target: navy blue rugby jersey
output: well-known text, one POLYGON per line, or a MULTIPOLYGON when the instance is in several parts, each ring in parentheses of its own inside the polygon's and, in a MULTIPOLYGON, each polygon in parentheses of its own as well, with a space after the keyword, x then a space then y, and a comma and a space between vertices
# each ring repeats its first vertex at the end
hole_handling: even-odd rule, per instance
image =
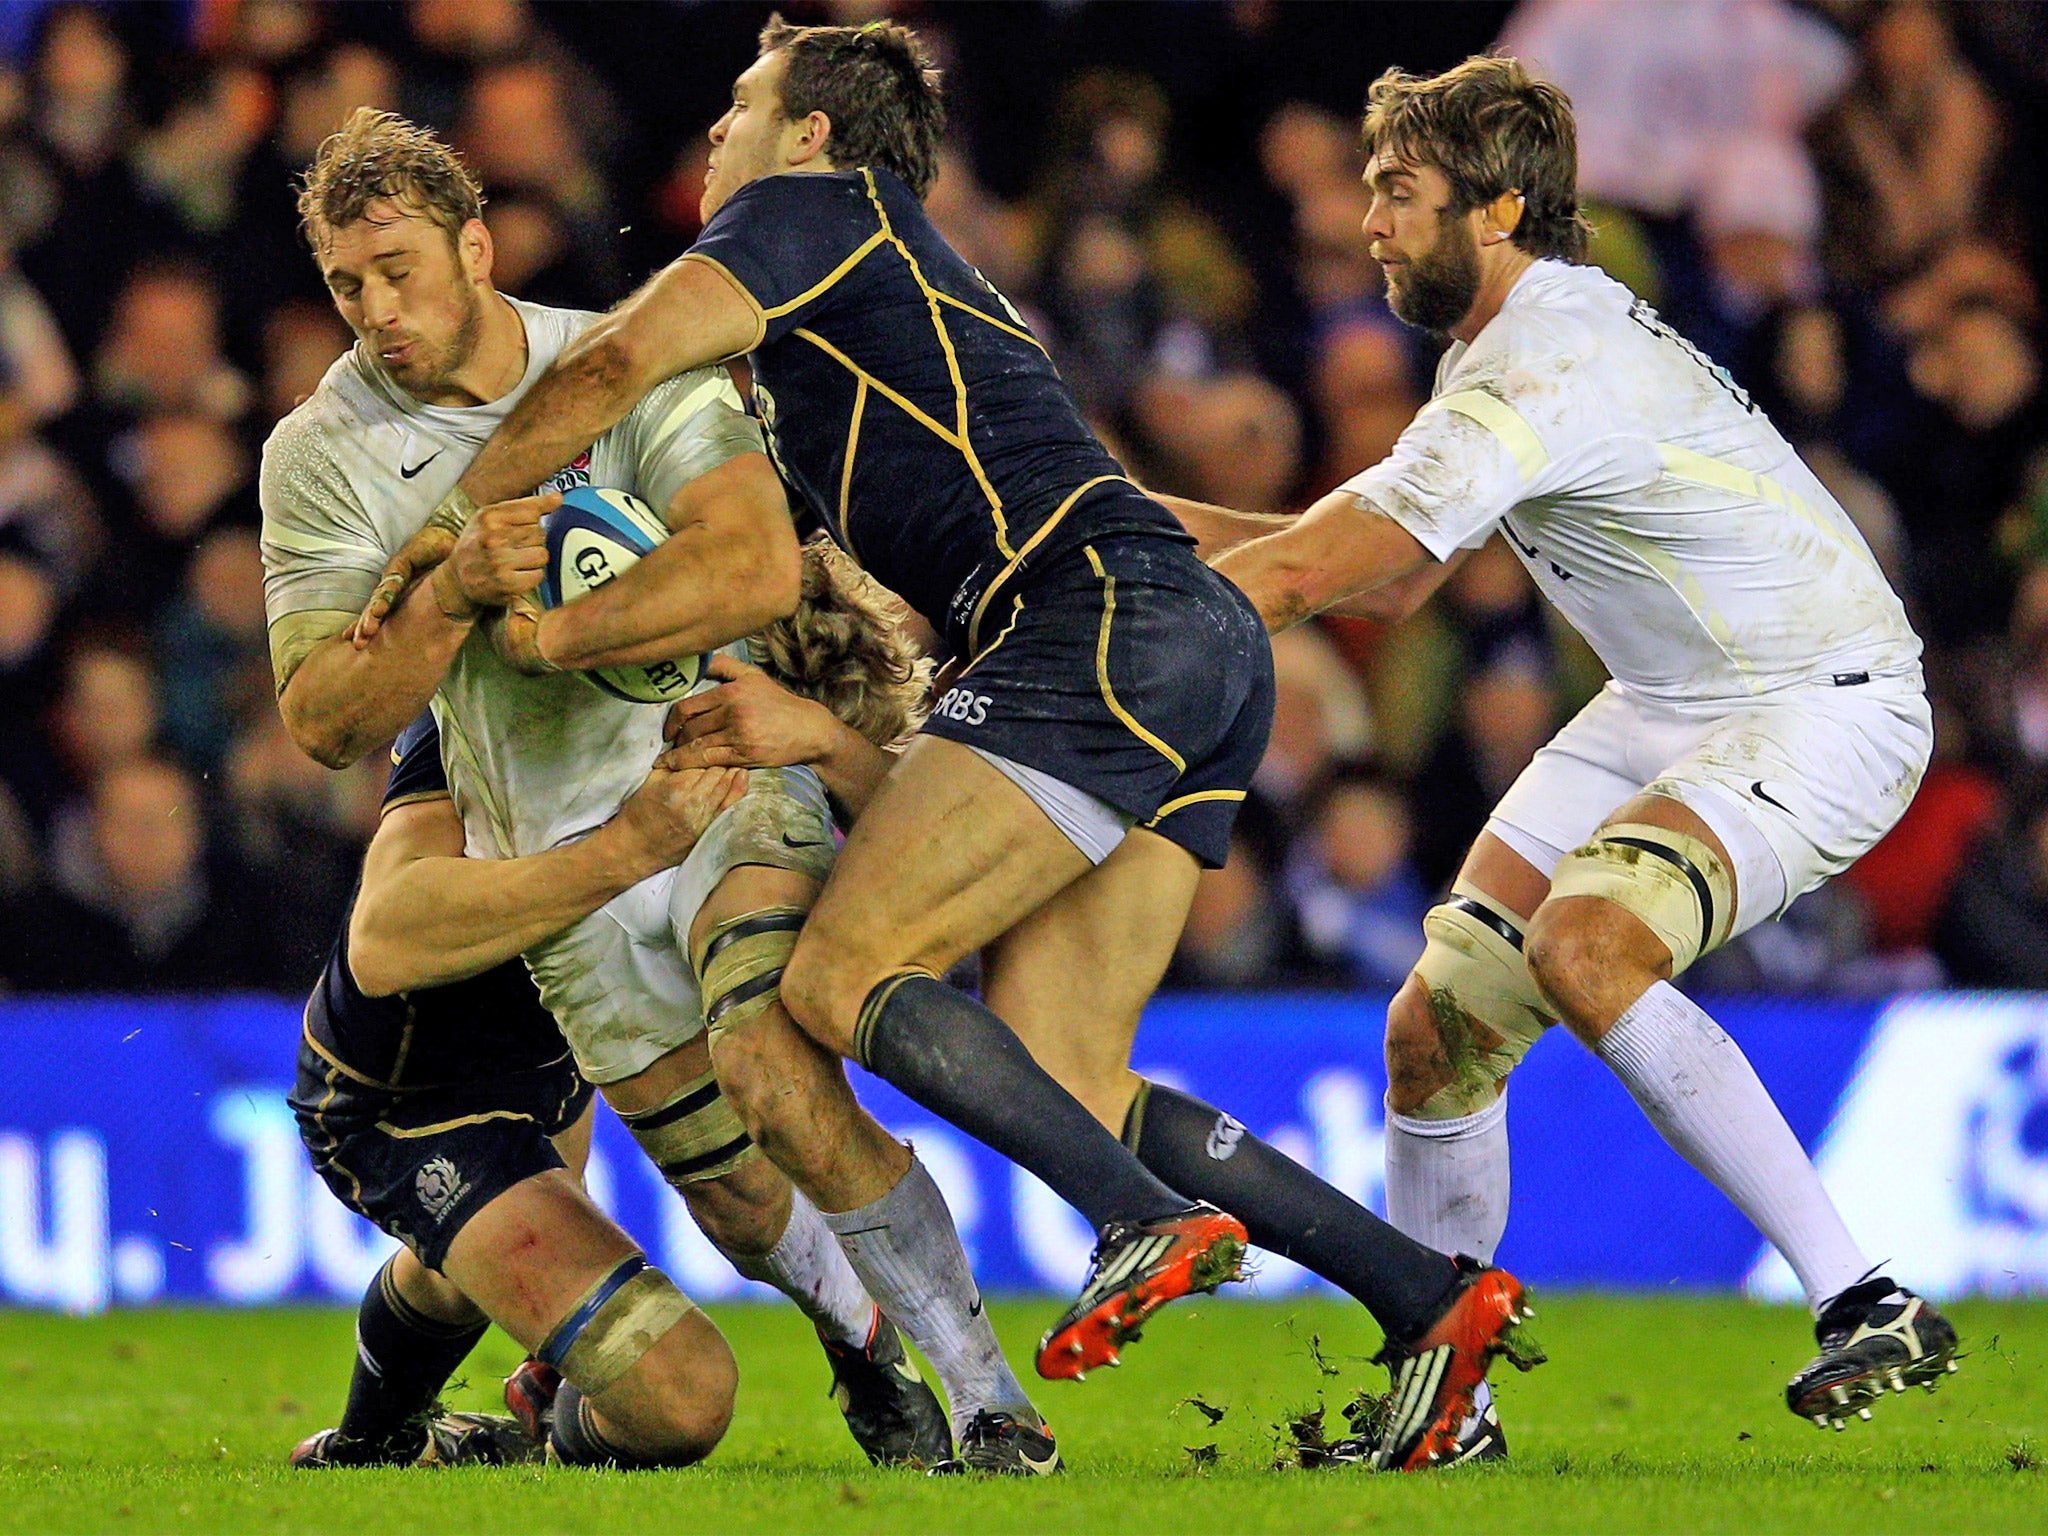
POLYGON ((1093 434, 1048 356, 1009 302, 943 240, 906 184, 887 170, 867 169, 780 175, 746 184, 718 211, 686 256, 718 266, 754 302, 762 327, 749 355, 756 397, 776 464, 791 489, 865 568, 936 626, 958 652, 975 653, 1001 625, 977 625, 995 598, 1087 541, 1132 532, 1187 540, 1171 513, 1137 492, 1093 434))
MULTIPOLYGON (((305 1012, 306 1031, 321 1053, 359 1077, 400 1091, 477 1081, 556 1062, 568 1049, 521 960, 509 960, 464 981, 383 997, 367 997, 356 984, 346 961, 348 929, 354 898, 305 1012)), ((448 795, 438 733, 431 714, 424 714, 397 739, 384 807, 448 795)))

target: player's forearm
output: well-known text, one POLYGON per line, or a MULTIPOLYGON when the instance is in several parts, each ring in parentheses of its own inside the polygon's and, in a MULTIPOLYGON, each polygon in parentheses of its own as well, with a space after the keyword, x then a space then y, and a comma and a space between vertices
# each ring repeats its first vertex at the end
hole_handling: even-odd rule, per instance
POLYGON ((678 373, 731 357, 751 346, 759 327, 758 315, 724 277, 703 262, 679 259, 569 344, 498 429, 460 481, 479 506, 527 494, 623 418, 650 387, 678 373))
POLYGON ((711 650, 755 632, 795 610, 801 584, 801 556, 787 513, 779 509, 742 532, 705 525, 686 526, 607 586, 541 616, 538 639, 542 655, 554 665, 569 669, 640 664, 711 650))
POLYGON ((895 755, 880 748, 835 718, 830 747, 810 764, 835 802, 855 821, 863 813, 896 761, 895 755))
POLYGON ((613 823, 572 844, 523 858, 499 860, 453 856, 421 858, 367 874, 349 928, 349 964, 359 986, 372 997, 444 984, 472 976, 514 957, 579 920, 663 867, 613 823))
POLYGON ((1245 542, 1288 527, 1296 520, 1293 514, 1258 514, 1241 512, 1220 506, 1149 490, 1145 492, 1174 514, 1188 533, 1197 540, 1197 553, 1203 560, 1212 562, 1225 551, 1245 542))
POLYGON ((430 582, 422 581, 410 592, 366 648, 357 649, 345 634, 320 644, 295 671, 280 696, 280 712, 295 743, 310 756, 330 768, 345 768, 397 735, 425 708, 474 624, 474 619, 451 619, 438 605, 430 582))
POLYGON ((1256 606, 1269 632, 1277 633, 1348 600, 1403 580, 1437 563, 1425 547, 1390 518, 1357 497, 1340 491, 1323 498, 1289 528, 1236 546, 1210 563, 1241 588, 1256 606))

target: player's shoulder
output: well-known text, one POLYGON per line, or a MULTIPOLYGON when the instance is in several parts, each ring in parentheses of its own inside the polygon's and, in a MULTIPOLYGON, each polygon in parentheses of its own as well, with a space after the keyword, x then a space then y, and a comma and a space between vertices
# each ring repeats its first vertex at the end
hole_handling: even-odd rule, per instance
POLYGON ((750 229, 773 227, 773 241, 785 250, 836 242, 855 230, 871 234, 879 227, 876 206, 884 173, 857 169, 827 172, 792 172, 758 178, 737 190, 711 218, 698 241, 715 250, 723 238, 750 229))

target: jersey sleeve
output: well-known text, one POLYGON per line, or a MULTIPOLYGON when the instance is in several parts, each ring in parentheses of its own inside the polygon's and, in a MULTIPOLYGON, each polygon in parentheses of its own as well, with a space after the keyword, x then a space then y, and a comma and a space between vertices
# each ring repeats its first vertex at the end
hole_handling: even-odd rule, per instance
POLYGON ((1472 387, 1437 396, 1405 428, 1388 458, 1338 487, 1365 501, 1409 532, 1439 561, 1483 543, 1506 513, 1533 494, 1550 458, 1536 431, 1502 395, 1472 387))
POLYGON ((321 442, 317 427, 286 421, 265 444, 259 481, 267 620, 273 625, 289 614, 313 610, 361 610, 390 555, 345 474, 321 442))
POLYGON ((389 555, 348 479, 322 443, 316 426, 286 419, 265 443, 259 480, 266 611, 274 681, 280 693, 301 662, 326 639, 341 632, 365 604, 389 555))
POLYGON ((650 390, 615 430, 623 435, 619 446, 633 471, 638 494, 662 515, 677 492, 696 478, 741 454, 763 452, 760 428, 747 413, 730 375, 722 365, 679 374, 650 390))
POLYGON ((827 302, 835 285, 884 239, 880 216, 862 175, 795 173, 762 178, 739 189, 713 217, 685 257, 712 264, 737 285, 759 312, 762 329, 753 346, 774 342, 804 323, 812 308, 827 302))
POLYGON ((450 792, 441 756, 439 731, 431 710, 423 713, 399 735, 392 748, 392 767, 382 804, 386 810, 398 805, 448 797, 450 792))

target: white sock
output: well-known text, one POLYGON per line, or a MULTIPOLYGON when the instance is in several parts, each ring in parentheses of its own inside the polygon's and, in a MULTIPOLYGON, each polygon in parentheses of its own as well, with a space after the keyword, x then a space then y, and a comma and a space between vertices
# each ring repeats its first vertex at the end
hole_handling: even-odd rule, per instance
POLYGON ((766 1254, 748 1255, 721 1249, 736 1270, 746 1278, 770 1284, 790 1298, 829 1342, 865 1348, 873 1326, 875 1305, 820 1212, 800 1191, 793 1189, 789 1224, 773 1249, 766 1254))
POLYGON ((882 1310, 919 1348, 942 1380, 956 1437, 977 1411, 985 1408, 1006 1410, 1029 1424, 1040 1422, 1021 1385, 1011 1371, 989 1323, 948 1207, 925 1166, 916 1157, 895 1188, 873 1204, 843 1213, 826 1213, 823 1218, 882 1310))
POLYGON ((1872 1268, 1841 1219, 1802 1148, 1739 1047, 1710 1017, 1668 982, 1659 981, 1630 1007, 1595 1048, 1670 1144, 1711 1181, 1741 1210, 1792 1266, 1816 1315, 1825 1302, 1864 1276, 1872 1268))
POLYGON ((1471 1115, 1452 1120, 1421 1120, 1388 1111, 1385 1149, 1387 1209, 1390 1223, 1406 1235, 1447 1254, 1463 1253, 1491 1264, 1508 1218, 1510 1171, 1505 1092, 1492 1105, 1471 1115))

